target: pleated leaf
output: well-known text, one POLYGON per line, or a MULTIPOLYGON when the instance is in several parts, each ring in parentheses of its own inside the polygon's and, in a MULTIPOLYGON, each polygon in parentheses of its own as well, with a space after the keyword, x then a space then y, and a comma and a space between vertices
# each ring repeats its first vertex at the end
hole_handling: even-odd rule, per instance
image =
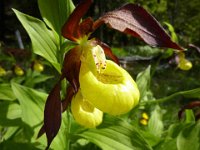
POLYGON ((55 37, 53 37, 53 32, 47 28, 43 21, 40 20, 31 16, 24 14, 14 9, 13 10, 17 16, 17 17, 22 24, 23 26, 26 30, 31 39, 34 52, 34 53, 39 55, 43 57, 47 60, 56 68, 59 73, 60 71, 60 65, 57 59, 58 51, 58 49, 56 43, 55 37))
POLYGON ((72 0, 38 0, 38 3, 41 15, 42 15, 43 19, 48 26, 50 28, 56 31, 57 34, 58 32, 58 35, 61 35, 61 28, 64 24, 68 17, 71 13, 73 11, 74 7, 72 0))
POLYGON ((119 122, 114 125, 109 125, 103 128, 95 129, 89 129, 89 130, 82 133, 79 135, 87 139, 97 145, 104 150, 148 150, 152 150, 152 149, 149 145, 144 139, 137 129, 136 129, 130 125, 124 122, 119 122))

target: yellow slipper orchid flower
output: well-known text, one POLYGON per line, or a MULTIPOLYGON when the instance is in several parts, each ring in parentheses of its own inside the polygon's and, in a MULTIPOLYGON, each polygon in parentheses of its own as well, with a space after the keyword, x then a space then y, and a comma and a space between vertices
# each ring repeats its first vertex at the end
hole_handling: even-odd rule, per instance
POLYGON ((82 125, 88 128, 93 128, 101 124, 103 117, 103 112, 96 108, 86 99, 84 99, 82 95, 80 89, 77 94, 73 97, 71 104, 71 109, 73 116, 76 121, 77 122, 82 125))
POLYGON ((182 52, 180 52, 178 56, 179 56, 179 62, 178 66, 181 70, 185 70, 186 71, 191 69, 192 68, 192 64, 189 60, 185 59, 185 54, 182 52))
POLYGON ((183 60, 180 60, 178 67, 182 70, 190 70, 192 68, 192 64, 189 60, 185 59, 181 59, 183 60))
POLYGON ((80 87, 83 97, 87 99, 90 102, 96 107, 102 111, 108 113, 112 115, 118 115, 126 113, 131 110, 134 106, 138 104, 140 94, 135 82, 129 74, 122 68, 115 63, 109 60, 105 60, 103 57, 99 55, 104 55, 102 48, 98 45, 92 48, 91 52, 88 52, 88 54, 82 62, 81 64, 79 76, 80 87), (94 60, 96 67, 96 71, 91 64, 91 60, 94 60), (93 56, 95 58, 90 58, 93 56))

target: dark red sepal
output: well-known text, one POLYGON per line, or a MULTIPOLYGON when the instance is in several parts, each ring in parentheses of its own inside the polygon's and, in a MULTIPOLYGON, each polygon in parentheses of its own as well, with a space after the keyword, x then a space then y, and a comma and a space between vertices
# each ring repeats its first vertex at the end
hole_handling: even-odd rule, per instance
POLYGON ((180 50, 184 49, 177 44, 173 42, 169 36, 164 30, 163 28, 155 18, 151 15, 143 8, 140 6, 136 4, 127 4, 118 9, 109 12, 102 16, 101 18, 94 22, 94 27, 93 25, 94 30, 104 23, 108 25, 110 27, 124 33, 129 34, 135 37, 140 38, 150 45, 153 46, 163 47, 176 49, 180 50))
POLYGON ((75 93, 75 92, 72 86, 68 86, 67 89, 66 96, 64 100, 62 102, 62 112, 64 112, 66 110, 70 103, 75 93))
MULTIPOLYGON (((61 81, 59 81, 54 87, 51 91, 48 97, 45 105, 44 116, 44 130, 46 134, 47 138, 47 145, 46 149, 48 149, 52 141, 57 134, 60 128, 61 122, 61 102, 60 91, 60 87, 61 81)), ((43 128, 41 131, 42 134, 43 130, 43 128)))
POLYGON ((82 17, 83 17, 88 10, 91 4, 92 4, 92 0, 84 0, 80 2, 72 13, 69 17, 67 21, 62 28, 62 33, 63 37, 64 37, 70 40, 75 41, 80 38, 80 35, 76 34, 78 33, 77 30, 82 17))
POLYGON ((63 66, 62 72, 62 76, 66 78, 72 86, 73 87, 75 92, 77 92, 80 85, 79 82, 79 74, 81 62, 80 60, 81 52, 78 45, 77 47, 76 45, 76 47, 68 51, 65 55, 63 66))

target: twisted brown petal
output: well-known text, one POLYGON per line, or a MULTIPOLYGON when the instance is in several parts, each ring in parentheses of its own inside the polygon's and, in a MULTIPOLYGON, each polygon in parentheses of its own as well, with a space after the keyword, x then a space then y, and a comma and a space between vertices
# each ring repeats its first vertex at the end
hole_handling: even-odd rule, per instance
POLYGON ((172 41, 169 36, 164 30, 161 26, 152 15, 149 14, 145 9, 140 6, 136 4, 127 4, 118 9, 115 10, 107 13, 101 17, 101 18, 94 22, 94 24, 93 28, 95 29, 97 28, 104 23, 108 25, 110 27, 124 33, 129 34, 135 37, 140 38, 146 42, 148 44, 152 46, 166 47, 180 50, 184 49, 177 44, 172 41))
MULTIPOLYGON (((46 149, 48 149, 52 141, 57 134, 59 130, 61 123, 61 104, 60 89, 61 79, 54 87, 50 93, 48 97, 45 105, 44 116, 44 130, 46 134, 47 138, 48 144, 46 149)), ((43 132, 43 128, 41 131, 42 132, 43 132)), ((41 134, 40 132, 38 133, 41 134)))
POLYGON ((75 39, 78 39, 80 35, 77 35, 78 32, 77 31, 81 19, 88 10, 91 4, 92 4, 92 0, 85 0, 81 1, 69 17, 67 21, 62 28, 62 33, 63 37, 64 37, 70 40, 75 41, 77 40, 75 39))
POLYGON ((74 48, 67 52, 65 55, 63 66, 62 72, 62 76, 66 78, 72 86, 73 87, 75 92, 77 92, 79 87, 79 74, 81 62, 80 60, 81 52, 79 49, 79 47, 78 46, 74 48))
POLYGON ((67 108, 72 99, 72 97, 73 97, 75 93, 73 87, 72 86, 68 86, 67 89, 66 97, 65 98, 62 102, 62 112, 64 112, 67 108))

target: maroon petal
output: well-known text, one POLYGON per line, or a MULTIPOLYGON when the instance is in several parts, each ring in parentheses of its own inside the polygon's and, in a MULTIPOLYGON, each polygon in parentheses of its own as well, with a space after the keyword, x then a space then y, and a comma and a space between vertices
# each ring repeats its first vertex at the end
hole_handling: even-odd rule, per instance
POLYGON ((67 21, 64 25, 62 29, 62 35, 66 38, 73 41, 77 41, 75 40, 79 38, 78 36, 80 35, 76 35, 79 24, 81 19, 85 14, 88 10, 91 4, 92 4, 92 0, 84 0, 82 1, 81 1, 69 17, 67 21))
MULTIPOLYGON (((68 106, 71 101, 72 98, 74 94, 74 90, 73 90, 72 86, 69 86, 67 89, 67 93, 66 97, 62 102, 62 112, 64 112, 68 106)), ((44 125, 43 125, 40 130, 38 134, 37 138, 41 137, 45 132, 45 130, 44 125)))
POLYGON ((90 17, 86 19, 81 22, 81 24, 80 24, 78 29, 77 30, 78 33, 76 34, 80 37, 83 37, 84 35, 88 35, 88 34, 93 32, 93 22, 92 17, 91 19, 90 17))
POLYGON ((37 134, 37 138, 41 137, 45 132, 44 125, 43 123, 43 125, 39 131, 38 136, 37 134))
MULTIPOLYGON (((47 138, 47 140, 48 144, 46 149, 48 149, 52 141, 57 134, 59 130, 61 123, 61 105, 60 88, 60 82, 62 81, 59 81, 54 87, 50 93, 48 97, 45 105, 44 116, 44 130, 46 134, 47 138)), ((42 128, 40 135, 43 131, 43 129, 42 128)))
POLYGON ((94 22, 94 24, 93 28, 95 29, 97 28, 104 23, 109 25, 108 26, 110 27, 124 33, 129 34, 135 37, 140 38, 150 45, 153 46, 165 47, 170 48, 181 50, 183 50, 184 49, 177 44, 172 41, 169 36, 164 30, 154 17, 149 14, 145 9, 138 5, 134 4, 128 4, 116 10, 107 13, 101 17, 101 18, 94 22))
POLYGON ((62 72, 62 76, 66 78, 72 86, 73 87, 75 92, 77 92, 80 85, 79 82, 79 74, 81 62, 80 60, 81 52, 79 49, 79 46, 76 47, 67 52, 65 55, 63 66, 62 72))
POLYGON ((62 101, 62 112, 64 112, 67 108, 71 101, 73 96, 74 96, 75 93, 74 90, 72 86, 68 86, 65 99, 62 101))

